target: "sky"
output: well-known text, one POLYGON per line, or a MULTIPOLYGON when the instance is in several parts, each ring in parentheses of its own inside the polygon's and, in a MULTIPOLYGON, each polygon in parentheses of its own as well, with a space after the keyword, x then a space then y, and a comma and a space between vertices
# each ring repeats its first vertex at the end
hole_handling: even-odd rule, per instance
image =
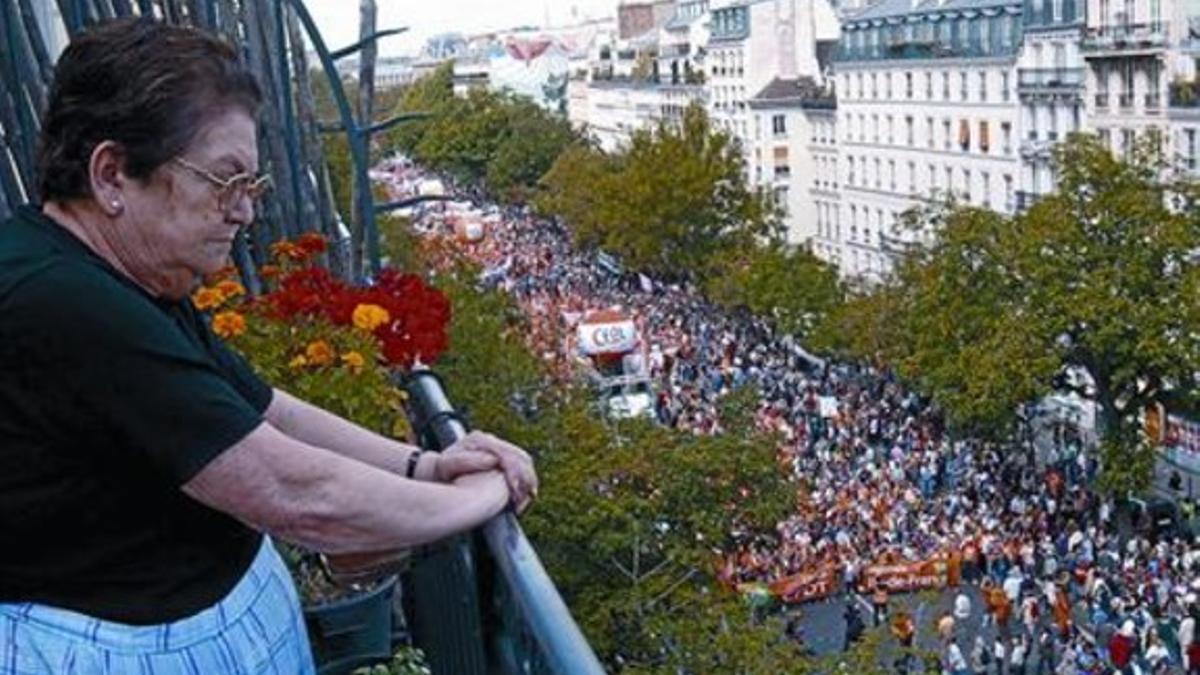
MULTIPOLYGON (((526 25, 551 26, 573 23, 572 16, 578 21, 615 15, 618 0, 376 0, 378 11, 377 25, 379 29, 407 26, 410 30, 402 35, 385 38, 380 44, 380 56, 391 56, 417 53, 428 37, 446 32, 469 34, 526 25)), ((319 27, 327 45, 333 50, 357 41, 359 27, 359 3, 355 0, 306 0, 306 4, 319 27)))

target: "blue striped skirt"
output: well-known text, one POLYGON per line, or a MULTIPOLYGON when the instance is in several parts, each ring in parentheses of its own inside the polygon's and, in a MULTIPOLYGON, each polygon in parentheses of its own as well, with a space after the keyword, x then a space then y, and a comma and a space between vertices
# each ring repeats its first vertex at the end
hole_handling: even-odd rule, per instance
POLYGON ((300 605, 291 577, 268 537, 264 537, 262 546, 248 572, 225 598, 215 605, 181 621, 153 626, 135 626, 100 620, 79 613, 32 603, 0 604, 0 675, 260 675, 312 675, 314 666, 300 605))

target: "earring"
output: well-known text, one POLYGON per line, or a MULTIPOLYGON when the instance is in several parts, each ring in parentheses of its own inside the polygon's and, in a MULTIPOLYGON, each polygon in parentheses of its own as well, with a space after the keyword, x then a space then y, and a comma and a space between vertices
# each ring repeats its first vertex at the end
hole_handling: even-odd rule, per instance
POLYGON ((121 207, 121 203, 117 200, 113 200, 111 203, 113 208, 119 208, 121 207))

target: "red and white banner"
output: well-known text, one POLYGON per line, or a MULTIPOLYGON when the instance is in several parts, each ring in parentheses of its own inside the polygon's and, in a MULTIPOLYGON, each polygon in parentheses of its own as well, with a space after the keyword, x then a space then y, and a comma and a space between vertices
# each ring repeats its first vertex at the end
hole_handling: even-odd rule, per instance
POLYGON ((578 326, 579 347, 581 352, 589 356, 603 354, 623 354, 633 351, 637 344, 637 332, 633 320, 624 320, 599 323, 584 322, 578 326))

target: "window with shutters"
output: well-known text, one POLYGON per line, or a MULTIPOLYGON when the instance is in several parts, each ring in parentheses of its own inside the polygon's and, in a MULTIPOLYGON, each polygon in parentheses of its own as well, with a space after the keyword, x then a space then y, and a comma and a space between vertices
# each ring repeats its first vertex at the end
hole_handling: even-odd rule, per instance
POLYGON ((790 171, 788 153, 788 147, 775 147, 773 151, 774 163, 774 177, 778 179, 790 177, 790 171))

